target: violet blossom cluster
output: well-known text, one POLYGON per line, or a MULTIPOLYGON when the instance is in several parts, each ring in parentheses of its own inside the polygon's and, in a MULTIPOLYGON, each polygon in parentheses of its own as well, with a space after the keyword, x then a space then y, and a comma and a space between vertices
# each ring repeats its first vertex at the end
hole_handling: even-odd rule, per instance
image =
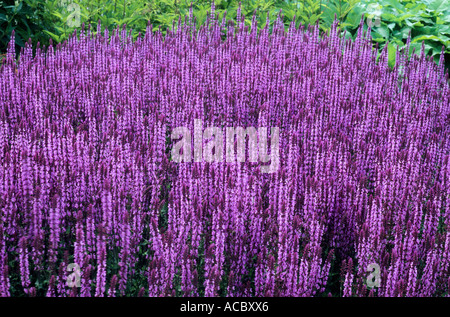
POLYGON ((12 296, 20 292, 30 296, 124 296, 139 282, 138 296, 444 296, 450 292, 450 89, 442 62, 438 66, 422 53, 408 57, 409 42, 405 52, 398 52, 394 69, 389 69, 386 49, 379 56, 362 24, 354 41, 344 38, 335 21, 329 34, 320 33, 318 26, 284 28, 281 15, 269 31, 269 25, 257 32, 255 17, 250 28, 239 11, 236 21, 216 20, 213 7, 204 26, 198 26, 192 17, 175 25, 165 36, 149 27, 144 35, 134 40, 126 28, 110 32, 85 28, 63 43, 33 50, 28 43, 17 59, 14 49, 14 33, 0 73, 0 296, 12 296), (201 120, 204 127, 279 127, 279 170, 266 175, 259 170, 267 162, 174 162, 171 156, 171 131, 178 126, 194 130, 194 120, 201 120), (74 262, 81 268, 80 287, 67 288, 67 266, 74 262), (374 263, 380 266, 380 287, 369 287, 367 266, 374 263))

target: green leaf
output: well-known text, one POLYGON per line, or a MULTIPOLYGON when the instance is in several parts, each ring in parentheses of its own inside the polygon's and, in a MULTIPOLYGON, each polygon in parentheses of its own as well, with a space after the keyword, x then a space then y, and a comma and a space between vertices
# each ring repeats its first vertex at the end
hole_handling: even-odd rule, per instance
POLYGON ((434 11, 442 12, 443 11, 449 7, 449 3, 448 0, 421 0, 425 3, 426 3, 428 9, 434 11))
POLYGON ((403 14, 402 14, 395 19, 395 20, 396 23, 400 23, 404 21, 408 19, 408 23, 409 21, 410 20, 414 20, 412 21, 416 22, 421 19, 418 19, 416 14, 412 13, 409 11, 403 14))
POLYGON ((405 10, 405 9, 401 3, 399 1, 395 0, 385 0, 381 2, 384 5, 390 6, 396 9, 396 10, 401 12, 405 10))
POLYGON ((423 35, 414 38, 411 43, 415 43, 420 42, 424 40, 429 40, 440 41, 439 37, 438 37, 434 35, 423 35))
POLYGON ((390 38, 389 37, 389 31, 387 27, 383 25, 382 26, 374 28, 373 32, 375 32, 375 34, 379 34, 382 37, 386 39, 390 38))
POLYGON ((439 19, 440 19, 445 23, 450 23, 450 10, 448 10, 444 12, 443 13, 442 17, 439 17, 439 19))
POLYGON ((44 30, 45 33, 51 36, 51 38, 57 42, 59 42, 59 36, 47 30, 44 30))
POLYGON ((21 36, 17 34, 15 37, 15 44, 21 47, 22 47, 26 44, 23 41, 22 37, 21 36))
POLYGON ((425 25, 420 21, 416 20, 418 19, 412 18, 410 19, 405 19, 405 23, 408 24, 406 25, 412 28, 417 27, 422 27, 425 25))
POLYGON ((64 17, 60 12, 55 11, 51 13, 53 14, 51 15, 53 15, 57 17, 62 20, 64 17))
POLYGON ((388 46, 388 65, 391 69, 395 66, 396 58, 396 54, 397 48, 395 44, 389 43, 388 46))
POLYGON ((439 25, 436 27, 438 32, 442 34, 450 34, 450 25, 439 25))
POLYGON ((397 31, 395 37, 397 37, 403 39, 407 39, 411 30, 412 29, 408 27, 404 27, 399 31, 397 31))
MULTIPOLYGON (((411 42, 410 47, 412 53, 412 49, 415 48, 415 54, 420 56, 421 53, 422 43, 412 43, 411 42)), ((430 52, 429 51, 433 49, 434 48, 430 45, 426 44, 424 46, 425 51, 425 55, 426 55, 430 52)))
POLYGON ((386 21, 393 21, 397 22, 398 21, 398 17, 395 15, 391 13, 382 13, 381 16, 382 19, 386 21))
POLYGON ((20 10, 21 12, 21 10, 23 6, 23 2, 21 0, 15 9, 15 11, 17 14, 20 10))

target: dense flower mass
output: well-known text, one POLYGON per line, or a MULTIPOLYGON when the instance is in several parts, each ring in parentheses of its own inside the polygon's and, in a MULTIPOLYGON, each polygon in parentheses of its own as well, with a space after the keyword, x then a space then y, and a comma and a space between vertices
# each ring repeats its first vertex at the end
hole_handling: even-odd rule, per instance
POLYGON ((17 59, 11 43, 0 73, 0 295, 5 296, 327 296, 447 296, 450 284, 450 89, 442 60, 438 66, 426 57, 398 52, 394 69, 389 69, 386 49, 378 58, 369 35, 361 28, 355 41, 345 39, 334 24, 329 34, 320 34, 317 26, 284 29, 280 16, 271 30, 245 26, 240 12, 235 23, 215 19, 213 8, 206 24, 196 30, 195 20, 181 22, 164 36, 150 29, 134 42, 125 29, 109 34, 98 29, 96 34, 84 28, 65 43, 33 51, 29 44, 17 59), (271 162, 196 162, 175 162, 171 156, 171 130, 183 126, 193 131, 196 118, 206 127, 279 127, 279 169, 273 173, 261 173, 260 167, 271 162), (68 283, 75 271, 79 267, 80 285, 68 283))

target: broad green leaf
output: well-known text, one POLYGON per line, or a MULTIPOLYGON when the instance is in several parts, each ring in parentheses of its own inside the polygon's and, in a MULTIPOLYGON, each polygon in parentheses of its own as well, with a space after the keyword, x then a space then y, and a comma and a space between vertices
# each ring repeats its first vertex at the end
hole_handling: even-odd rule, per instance
MULTIPOLYGON (((421 53, 422 43, 411 43, 410 46, 411 51, 409 52, 412 52, 412 49, 415 49, 415 53, 416 55, 420 55, 421 53)), ((424 46, 425 51, 425 55, 427 55, 429 51, 433 49, 434 48, 430 45, 426 44, 424 46)))
POLYGON ((404 11, 404 8, 402 4, 397 0, 385 0, 381 2, 384 5, 388 5, 392 7, 401 12, 404 11))
POLYGON ((388 65, 391 69, 392 68, 395 66, 396 59, 396 55, 397 47, 395 44, 389 43, 388 46, 388 65))
POLYGON ((435 26, 426 26, 422 27, 419 27, 415 28, 415 32, 416 34, 427 35, 434 35, 438 33, 438 32, 435 26))
POLYGON ((396 25, 395 23, 391 23, 387 25, 388 28, 392 31, 393 31, 396 25))
POLYGON ((429 10, 441 12, 449 8, 449 4, 450 5, 448 0, 422 0, 425 4, 426 2, 427 7, 429 10))
POLYGON ((404 27, 398 32, 401 34, 401 38, 406 39, 408 38, 410 31, 411 33, 411 28, 409 27, 404 27))
POLYGON ((444 34, 450 34, 450 25, 439 25, 438 27, 437 25, 437 29, 439 33, 444 34))
POLYGON ((420 35, 422 36, 415 37, 412 41, 411 43, 415 43, 420 42, 424 40, 427 40, 440 41, 439 37, 438 37, 434 35, 420 35))
POLYGON ((397 22, 398 18, 397 16, 391 13, 382 13, 381 16, 382 19, 388 21, 393 21, 397 22))
POLYGON ((445 23, 450 23, 450 10, 446 10, 448 11, 444 11, 441 17, 438 17, 445 23))
POLYGON ((52 39, 53 39, 58 42, 59 42, 59 36, 47 30, 44 30, 44 32, 52 37, 52 39))
POLYGON ((430 24, 435 24, 435 23, 432 19, 428 18, 420 18, 420 22, 422 22, 430 24))
POLYGON ((377 34, 378 34, 384 38, 387 39, 389 38, 389 31, 387 27, 383 25, 379 27, 375 27, 373 31, 374 32, 377 34))
POLYGON ((405 22, 408 27, 413 28, 414 28, 414 24, 408 19, 405 19, 405 22))

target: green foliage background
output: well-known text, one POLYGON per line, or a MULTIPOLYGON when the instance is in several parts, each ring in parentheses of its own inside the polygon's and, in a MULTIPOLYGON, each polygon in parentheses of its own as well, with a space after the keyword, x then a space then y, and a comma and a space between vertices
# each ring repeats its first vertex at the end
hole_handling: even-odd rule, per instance
MULTIPOLYGON (((387 44, 389 52, 391 67, 395 62, 395 50, 404 48, 409 34, 411 34, 410 54, 414 48, 416 53, 420 52, 423 40, 426 53, 434 58, 437 63, 443 46, 446 56, 446 65, 450 64, 450 0, 284 0, 215 0, 216 13, 221 20, 226 12, 227 19, 235 19, 239 3, 247 25, 251 25, 252 15, 256 14, 259 29, 265 27, 268 15, 271 26, 281 11, 286 29, 295 17, 296 26, 318 23, 322 31, 328 31, 336 16, 340 22, 340 26, 347 36, 354 38, 362 16, 364 16, 364 29, 371 21, 374 46, 377 42, 380 52, 387 44)), ((164 34, 180 17, 184 20, 189 14, 191 3, 198 26, 204 22, 211 7, 211 0, 189 1, 185 0, 5 0, 0 0, 0 54, 5 53, 12 29, 16 31, 16 49, 23 47, 29 38, 34 46, 38 43, 48 46, 50 38, 57 43, 65 41, 76 29, 68 23, 74 18, 74 10, 68 4, 73 4, 80 7, 80 22, 90 26, 94 34, 100 21, 103 31, 106 27, 111 31, 116 28, 125 26, 132 30, 134 38, 140 33, 145 33, 148 21, 153 25, 153 31, 160 29, 164 34)))

